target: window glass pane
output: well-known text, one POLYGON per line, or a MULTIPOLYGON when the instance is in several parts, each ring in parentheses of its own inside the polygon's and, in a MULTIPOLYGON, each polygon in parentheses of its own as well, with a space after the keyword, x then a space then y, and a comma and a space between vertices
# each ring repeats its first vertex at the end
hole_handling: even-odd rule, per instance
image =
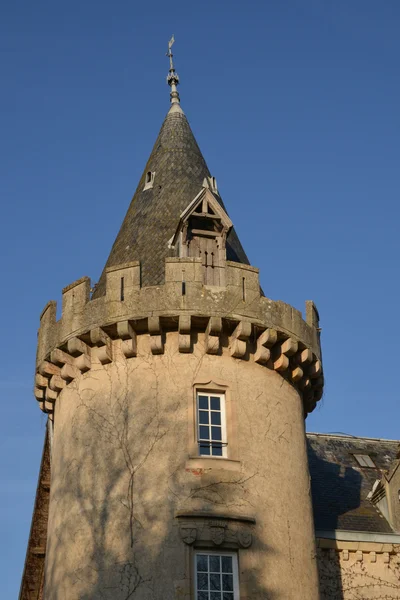
POLYGON ((220 574, 215 574, 211 573, 210 576, 210 590, 221 590, 221 578, 220 574))
POLYGON ((197 586, 198 590, 208 590, 208 575, 207 573, 199 572, 197 575, 197 586))
POLYGON ((209 455, 211 454, 210 447, 209 445, 203 445, 205 444, 201 445, 200 446, 200 455, 209 455))
POLYGON ((196 554, 196 565, 197 591, 196 600, 235 600, 233 573, 233 556, 210 554, 202 554, 196 554))
POLYGON ((199 429, 199 433, 200 439, 210 440, 209 439, 209 427, 207 426, 200 426, 199 429))
MULTIPOLYGON (((199 423, 204 424, 208 424, 209 422, 209 412, 207 411, 199 411, 199 423)), ((215 414, 217 413, 213 413, 211 414, 215 414)))
POLYGON ((220 441, 222 440, 221 429, 220 427, 213 427, 215 426, 211 427, 212 436, 212 440, 220 441))
POLYGON ((210 571, 219 573, 220 571, 220 556, 215 555, 211 555, 209 556, 210 564, 210 571))
POLYGON ((207 571, 208 569, 208 563, 207 556, 205 555, 197 555, 196 559, 197 563, 197 571, 207 571))
POLYGON ((212 455, 217 456, 223 456, 223 454, 222 445, 214 443, 212 447, 212 455))
POLYGON ((198 399, 199 401, 199 408, 202 409, 208 409, 208 397, 199 395, 198 399))
POLYGON ((214 425, 221 425, 221 413, 219 412, 211 412, 211 423, 214 425))
POLYGON ((232 567, 232 557, 230 556, 222 556, 222 572, 225 573, 231 573, 233 572, 232 567))
POLYGON ((220 398, 218 397, 211 396, 210 400, 211 402, 211 410, 220 410, 220 398))
POLYGON ((227 574, 223 574, 222 577, 223 590, 226 591, 233 591, 233 575, 227 574))

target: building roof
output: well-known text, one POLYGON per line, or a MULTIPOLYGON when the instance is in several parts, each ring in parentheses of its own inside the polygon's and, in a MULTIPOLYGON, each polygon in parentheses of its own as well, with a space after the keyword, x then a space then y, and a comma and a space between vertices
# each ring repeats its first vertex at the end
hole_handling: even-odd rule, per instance
POLYGON ((307 433, 309 466, 310 470, 315 527, 316 531, 327 531, 338 530, 364 532, 393 533, 391 526, 367 497, 377 479, 381 479, 383 472, 388 471, 395 460, 400 441, 365 438, 341 435, 307 433), (376 467, 363 467, 358 462, 354 455, 368 455, 376 467))
MULTIPOLYGON (((141 261, 141 270, 142 286, 148 286, 162 284, 164 280, 164 259, 171 254, 167 244, 175 233, 182 212, 201 190, 205 177, 210 177, 210 173, 185 115, 178 104, 172 104, 163 124, 116 239, 114 243, 102 274, 93 296, 95 298, 105 294, 105 268, 136 260, 141 261), (147 172, 155 173, 153 187, 144 190, 147 172)), ((227 260, 250 264, 235 231, 232 227, 227 239, 227 260)), ((220 196, 216 194, 217 201, 225 208, 220 196)))
POLYGON ((43 598, 44 580, 44 570, 47 540, 48 519, 49 509, 50 477, 51 473, 50 458, 50 431, 52 424, 48 420, 45 436, 34 506, 28 543, 19 596, 19 600, 39 600, 43 598))

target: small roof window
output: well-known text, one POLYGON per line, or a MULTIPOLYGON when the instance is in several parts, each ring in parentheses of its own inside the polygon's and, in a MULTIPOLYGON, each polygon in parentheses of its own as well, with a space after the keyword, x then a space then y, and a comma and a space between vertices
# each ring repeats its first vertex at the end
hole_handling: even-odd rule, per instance
POLYGON ((376 468, 376 466, 370 456, 366 454, 354 454, 354 457, 360 466, 365 467, 372 468, 376 468))

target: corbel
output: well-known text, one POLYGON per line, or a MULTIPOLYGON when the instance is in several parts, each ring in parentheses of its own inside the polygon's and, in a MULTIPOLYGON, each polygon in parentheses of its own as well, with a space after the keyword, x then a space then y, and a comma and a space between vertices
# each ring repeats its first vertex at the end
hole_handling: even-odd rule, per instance
POLYGON ((179 346, 179 352, 183 353, 187 353, 191 351, 191 334, 190 336, 191 328, 191 315, 179 315, 179 323, 178 327, 179 333, 179 338, 178 342, 179 346))
POLYGON ((56 365, 55 365, 48 361, 44 361, 39 365, 38 369, 39 373, 45 377, 50 377, 54 375, 59 375, 60 373, 60 368, 56 365))
POLYGON ((67 349, 69 354, 74 357, 74 364, 80 371, 82 373, 89 371, 91 368, 91 352, 89 346, 80 339, 76 337, 70 338, 67 343, 67 349))
POLYGON ((220 347, 220 337, 222 330, 222 319, 219 317, 210 317, 206 330, 205 335, 205 345, 206 353, 211 354, 218 354, 220 347))
POLYGON ((383 552, 383 562, 385 563, 389 563, 390 561, 390 559, 389 552, 383 552))
POLYGON ((74 379, 80 375, 80 373, 79 369, 72 364, 67 363, 66 362, 61 369, 60 374, 61 378, 67 382, 67 384, 74 380, 74 379))
POLYGON ((242 358, 246 354, 247 348, 247 342, 251 335, 252 329, 251 323, 247 321, 240 321, 234 331, 231 337, 230 346, 230 355, 236 358, 242 358))
POLYGON ((58 396, 58 392, 47 387, 45 395, 45 400, 54 404, 58 396))
POLYGON ((356 552, 356 561, 358 562, 362 562, 363 560, 363 552, 359 550, 357 551, 356 552))
POLYGON ((322 398, 323 392, 323 387, 318 387, 313 389, 313 397, 316 402, 317 402, 322 398))
POLYGON ((267 329, 258 337, 257 342, 257 347, 256 352, 254 358, 255 362, 262 364, 267 364, 270 358, 271 352, 271 348, 276 344, 277 340, 277 331, 274 329, 267 329))
POLYGON ((309 366, 308 371, 308 376, 313 379, 314 379, 318 378, 321 374, 322 372, 322 368, 320 360, 317 359, 309 366))
POLYGON ((148 317, 148 328, 150 336, 150 346, 152 354, 156 355, 164 353, 164 345, 162 335, 162 329, 160 319, 157 315, 156 317, 148 317))
POLYGON ((35 383, 38 388, 42 388, 44 389, 47 387, 49 383, 49 379, 46 377, 45 377, 39 373, 36 373, 35 379, 35 383))
POLYGON ((52 402, 45 400, 44 403, 44 407, 42 410, 47 413, 53 413, 54 409, 53 402, 52 402))
POLYGON ((311 380, 306 376, 305 376, 298 382, 298 386, 303 392, 311 389, 311 380))
POLYGON ((112 341, 102 328, 96 327, 89 332, 90 341, 92 345, 96 347, 97 356, 100 362, 104 365, 112 362, 113 358, 112 353, 112 341))
POLYGON ((342 553, 342 557, 343 561, 348 561, 349 559, 349 550, 343 550, 342 553))
POLYGON ((297 358, 297 362, 302 366, 309 365, 313 360, 313 355, 312 351, 308 348, 305 348, 299 352, 297 358))
POLYGON ((303 378, 304 373, 302 368, 299 366, 297 366, 292 369, 290 374, 291 378, 291 380, 295 383, 299 381, 303 378))
POLYGON ((129 321, 121 321, 117 323, 117 332, 118 336, 121 340, 121 348, 123 353, 126 358, 136 357, 137 353, 137 338, 136 333, 129 321))
POLYGON ((70 355, 58 348, 56 348, 51 352, 50 357, 51 362, 62 368, 65 364, 74 365, 74 358, 70 355))
POLYGON ((376 556, 376 552, 370 552, 369 554, 370 562, 375 563, 377 559, 376 556))
POLYGON ((50 389, 56 391, 54 392, 59 392, 66 386, 66 382, 62 377, 58 375, 55 375, 50 379, 49 386, 50 389))
POLYGON ((275 371, 281 372, 286 371, 289 366, 289 357, 293 356, 298 350, 298 342, 291 338, 288 338, 279 345, 274 347, 275 356, 273 359, 273 367, 275 371))
POLYGON ((42 388, 35 387, 34 390, 34 395, 37 401, 40 403, 44 401, 44 399, 45 393, 44 395, 45 390, 42 388))

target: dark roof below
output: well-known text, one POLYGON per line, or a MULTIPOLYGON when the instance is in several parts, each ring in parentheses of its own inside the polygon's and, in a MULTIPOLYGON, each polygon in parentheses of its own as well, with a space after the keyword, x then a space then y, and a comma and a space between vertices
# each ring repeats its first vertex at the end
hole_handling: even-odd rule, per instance
POLYGON ((383 471, 387 471, 395 459, 400 441, 362 438, 335 435, 307 433, 309 465, 311 480, 315 527, 316 531, 342 530, 363 532, 394 533, 387 521, 367 498, 376 480, 381 479, 383 471), (353 454, 369 455, 377 468, 360 467, 353 454))
MULTIPOLYGON (((117 237, 113 245, 104 270, 92 298, 105 295, 105 268, 137 260, 141 262, 141 277, 143 286, 158 285, 164 283, 164 260, 169 255, 168 242, 175 233, 181 213, 197 195, 201 191, 204 178, 209 177, 210 173, 192 132, 188 120, 180 109, 168 113, 165 119, 117 237), (153 188, 144 190, 146 172, 155 172, 153 188)), ((249 264, 247 257, 233 228, 227 237, 227 260, 249 264)), ((216 195, 217 199, 226 210, 220 197, 216 195)))

